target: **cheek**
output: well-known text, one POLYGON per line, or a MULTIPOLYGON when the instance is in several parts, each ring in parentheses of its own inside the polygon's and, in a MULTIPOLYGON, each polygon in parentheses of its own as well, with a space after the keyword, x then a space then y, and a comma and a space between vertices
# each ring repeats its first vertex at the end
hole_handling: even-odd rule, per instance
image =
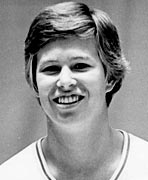
POLYGON ((86 84, 92 88, 95 86, 96 87, 98 86, 104 88, 105 84, 105 77, 104 72, 97 69, 95 69, 89 72, 83 73, 80 78, 82 82, 83 80, 84 84, 86 84))
POLYGON ((38 74, 36 80, 37 78, 37 83, 39 94, 40 101, 43 112, 44 111, 46 115, 49 115, 50 107, 49 98, 49 94, 51 91, 53 82, 52 81, 50 78, 41 74, 38 74))
POLYGON ((93 101, 97 99, 98 99, 98 102, 102 101, 100 102, 104 101, 105 97, 105 76, 103 71, 100 71, 96 70, 92 72, 88 75, 90 76, 88 77, 86 82, 88 83, 86 85, 89 91, 90 97, 93 97, 93 101))
POLYGON ((50 78, 47 76, 40 74, 38 74, 37 77, 37 84, 39 92, 39 96, 47 96, 49 92, 50 92, 53 85, 55 81, 54 79, 50 78))

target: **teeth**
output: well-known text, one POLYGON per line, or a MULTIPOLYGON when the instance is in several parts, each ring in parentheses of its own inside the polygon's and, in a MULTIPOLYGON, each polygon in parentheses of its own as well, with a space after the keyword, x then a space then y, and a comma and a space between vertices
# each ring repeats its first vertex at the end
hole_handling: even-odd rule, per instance
POLYGON ((73 102, 76 101, 76 97, 73 97, 73 102))
POLYGON ((73 103, 71 102, 73 101, 71 95, 69 98, 69 103, 73 103))
POLYGON ((58 98, 58 103, 61 103, 61 98, 58 98))
POLYGON ((77 102, 79 100, 79 96, 76 95, 76 96, 60 97, 58 99, 58 103, 61 104, 65 104, 77 102))
POLYGON ((64 99, 62 97, 61 99, 61 103, 64 103, 64 99))
POLYGON ((68 103, 69 101, 69 99, 67 98, 65 98, 65 103, 68 103))

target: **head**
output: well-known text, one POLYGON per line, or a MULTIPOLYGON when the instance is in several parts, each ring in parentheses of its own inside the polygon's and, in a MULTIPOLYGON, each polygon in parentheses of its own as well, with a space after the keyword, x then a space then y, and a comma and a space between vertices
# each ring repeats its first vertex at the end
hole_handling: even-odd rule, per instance
POLYGON ((112 83, 112 89, 106 93, 106 103, 108 108, 114 94, 120 89, 125 73, 128 68, 128 63, 124 57, 121 48, 118 33, 116 28, 107 14, 100 10, 96 9, 91 9, 86 5, 82 3, 74 2, 65 2, 48 7, 38 14, 32 23, 29 30, 25 43, 25 72, 27 81, 34 91, 38 94, 38 89, 36 81, 36 70, 38 62, 37 57, 38 51, 48 44, 60 39, 68 39, 74 37, 81 39, 95 38, 96 47, 98 54, 98 60, 101 60, 104 69, 104 73, 107 79, 108 83, 112 83))

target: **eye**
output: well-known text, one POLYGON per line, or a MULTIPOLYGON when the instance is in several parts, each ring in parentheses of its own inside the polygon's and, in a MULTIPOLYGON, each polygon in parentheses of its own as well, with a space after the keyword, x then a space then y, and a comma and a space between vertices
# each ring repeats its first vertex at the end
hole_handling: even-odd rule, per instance
POLYGON ((89 64, 83 63, 77 63, 73 65, 71 69, 74 71, 83 72, 87 71, 91 66, 89 64))
POLYGON ((60 73, 61 69, 61 67, 57 65, 50 65, 52 66, 48 66, 42 69, 41 72, 43 72, 48 75, 55 75, 59 73, 60 73))

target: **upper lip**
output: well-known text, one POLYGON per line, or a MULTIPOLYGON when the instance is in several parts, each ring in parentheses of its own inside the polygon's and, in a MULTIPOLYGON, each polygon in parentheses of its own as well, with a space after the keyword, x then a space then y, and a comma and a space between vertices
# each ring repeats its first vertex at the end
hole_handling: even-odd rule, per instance
POLYGON ((84 96, 82 97, 86 96, 84 94, 74 93, 63 93, 59 95, 52 98, 52 99, 61 98, 59 97, 64 97, 75 96, 73 95, 78 96, 84 96))

